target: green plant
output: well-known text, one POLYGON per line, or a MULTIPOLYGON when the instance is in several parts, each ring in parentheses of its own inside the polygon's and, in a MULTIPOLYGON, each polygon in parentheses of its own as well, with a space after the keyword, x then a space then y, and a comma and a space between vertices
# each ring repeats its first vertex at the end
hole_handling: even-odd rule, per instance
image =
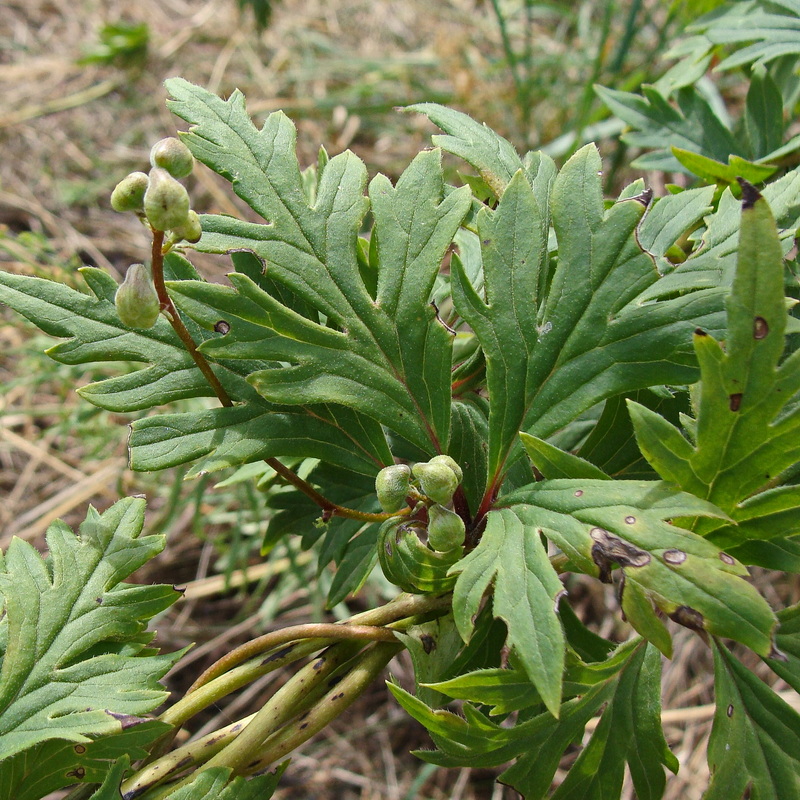
POLYGON ((800 134, 788 136, 800 94, 797 66, 800 55, 800 9, 796 3, 752 0, 725 3, 689 26, 690 35, 665 54, 678 62, 651 85, 643 85, 639 94, 600 86, 594 88, 609 109, 629 127, 622 141, 645 152, 631 163, 635 168, 685 172, 710 182, 735 186, 738 176, 758 183, 797 163, 800 134), (715 72, 723 76, 737 69, 750 84, 743 104, 734 112, 706 73, 716 60, 715 72), (749 44, 726 55, 726 48, 749 44))
POLYGON ((412 107, 444 131, 433 144, 465 160, 479 173, 460 189, 443 182, 440 148, 420 153, 394 185, 380 174, 368 183, 364 164, 349 151, 300 171, 291 121, 275 112, 256 130, 237 91, 227 101, 173 78, 170 107, 191 129, 181 137, 196 159, 227 179, 262 222, 204 214, 197 250, 231 255, 229 286, 204 281, 181 252, 190 246, 172 231, 189 213, 182 192, 156 168, 156 188, 168 186, 162 203, 132 203, 153 232, 151 274, 161 313, 152 326, 124 324, 115 310, 116 281, 99 269, 82 269, 91 296, 46 279, 0 273, 0 299, 62 341, 48 352, 64 364, 122 360, 143 368, 81 388, 83 398, 112 411, 143 411, 189 397, 216 397, 218 408, 154 413, 132 422, 130 464, 141 471, 190 464, 190 476, 264 460, 291 489, 273 494, 263 551, 294 532, 316 551, 320 571, 332 564, 330 606, 359 589, 376 566, 404 593, 343 622, 300 625, 266 634, 228 653, 153 721, 144 719, 163 698, 155 683, 179 655, 156 655, 143 625, 177 597, 168 587, 134 587, 120 582, 164 543, 141 535, 143 501, 123 500, 101 516, 91 511, 78 539, 59 522, 50 529, 48 560, 16 541, 0 563, 2 671, 0 675, 0 786, 7 796, 33 800, 56 787, 77 783, 69 798, 159 798, 270 796, 282 770, 260 776, 345 709, 404 647, 415 665, 416 693, 389 684, 399 703, 428 729, 437 749, 419 755, 435 765, 505 767, 500 777, 527 798, 619 797, 627 766, 639 798, 661 798, 668 770, 678 769, 659 724, 661 655, 671 656, 673 622, 697 632, 714 654, 718 709, 708 750, 713 776, 706 798, 796 797, 800 772, 800 715, 739 660, 748 648, 796 690, 800 688, 799 605, 774 611, 748 579, 747 565, 799 572, 800 354, 789 345, 799 326, 787 312, 784 257, 797 231, 800 172, 793 171, 759 191, 742 181, 743 202, 711 185, 656 199, 637 181, 612 202, 602 200, 599 156, 593 145, 580 149, 561 169, 539 152, 520 157, 507 141, 464 115, 430 103, 412 107), (175 731, 205 707, 272 670, 310 659, 252 716, 170 750, 175 731), (620 639, 604 639, 578 618, 567 593, 573 578, 616 583, 628 628, 620 639), (562 783, 550 791, 560 759, 596 717, 600 718, 562 783), (319 460, 304 478, 291 468, 299 458, 319 460))
POLYGON ((491 0, 490 7, 498 29, 503 58, 499 65, 513 84, 513 94, 505 103, 516 111, 517 125, 509 124, 513 140, 524 142, 528 146, 543 146, 554 157, 570 155, 585 142, 618 134, 622 127, 619 119, 605 119, 592 87, 602 81, 622 89, 632 89, 652 79, 652 52, 662 52, 674 28, 678 14, 665 4, 646 3, 641 0, 585 0, 572 4, 537 3, 532 0, 509 2, 491 0))
POLYGON ((98 34, 98 42, 86 50, 79 63, 84 64, 114 64, 124 67, 140 66, 146 59, 148 51, 150 34, 149 27, 146 23, 133 23, 121 21, 117 23, 103 25, 98 34))

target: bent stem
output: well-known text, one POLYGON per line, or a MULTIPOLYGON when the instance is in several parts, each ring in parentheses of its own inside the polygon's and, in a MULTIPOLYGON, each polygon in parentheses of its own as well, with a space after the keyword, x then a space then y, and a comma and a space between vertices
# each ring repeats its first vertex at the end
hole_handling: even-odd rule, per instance
MULTIPOLYGON (((206 684, 231 670, 235 667, 277 646, 311 638, 356 639, 379 641, 395 641, 394 636, 385 626, 424 614, 448 611, 451 606, 450 594, 439 596, 402 594, 385 605, 353 616, 345 623, 313 623, 295 626, 266 634, 237 647, 217 661, 198 677, 188 691, 185 700, 206 684)), ((165 717, 175 710, 175 706, 160 717, 174 725, 174 720, 165 717)))
MULTIPOLYGON (((217 763, 215 757, 223 750, 230 755, 258 745, 262 740, 314 704, 330 686, 331 676, 358 653, 362 644, 351 640, 336 643, 304 667, 270 698, 259 712, 183 746, 149 764, 122 784, 122 796, 137 797, 164 781, 200 764, 206 764, 201 769, 230 765, 217 763)), ((195 771, 177 784, 168 786, 167 794, 194 779, 195 771)), ((162 792, 156 792, 153 799, 162 796, 162 792)))
POLYGON ((218 760, 217 766, 232 766, 234 774, 248 775, 266 768, 294 750, 328 725, 350 707, 403 647, 400 643, 377 642, 370 645, 358 656, 356 664, 306 713, 295 719, 291 723, 267 736, 262 734, 269 729, 260 730, 251 724, 244 732, 249 733, 252 725, 251 748, 232 750, 228 757, 225 750, 205 766, 211 766, 213 761, 218 760))

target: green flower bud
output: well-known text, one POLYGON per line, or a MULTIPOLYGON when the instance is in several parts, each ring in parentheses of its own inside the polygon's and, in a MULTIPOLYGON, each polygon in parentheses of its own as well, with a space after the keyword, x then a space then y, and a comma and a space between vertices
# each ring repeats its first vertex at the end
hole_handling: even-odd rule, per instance
POLYGON ((152 148, 150 154, 151 166, 164 169, 176 178, 184 178, 192 172, 194 165, 194 159, 188 147, 178 139, 173 137, 167 137, 156 143, 152 148))
POLYGON ((459 484, 463 481, 463 471, 457 462, 449 455, 437 455, 428 462, 432 464, 444 464, 451 468, 455 474, 459 484))
POLYGON ((115 297, 115 304, 119 318, 126 326, 138 328, 149 328, 153 326, 158 318, 160 310, 160 303, 147 268, 141 264, 134 264, 128 268, 125 279, 117 290, 115 297))
POLYGON ((148 188, 144 195, 144 210, 149 223, 154 229, 162 231, 177 229, 187 223, 189 212, 189 197, 186 189, 165 170, 160 168, 155 168, 150 171, 148 188))
POLYGON ((195 243, 199 241, 202 235, 202 230, 200 220, 198 214, 193 210, 189 210, 187 220, 182 226, 172 229, 173 238, 177 241, 184 240, 191 243, 195 243))
POLYGON ((414 477, 418 479, 422 492, 435 502, 445 506, 451 501, 452 497, 458 486, 458 480, 453 470, 445 463, 416 463, 412 469, 414 477))
POLYGON ((396 512, 405 506, 410 483, 411 469, 404 463, 383 468, 376 477, 376 494, 383 510, 388 513, 396 512))
POLYGON ((428 529, 428 542, 433 549, 440 552, 448 552, 464 544, 465 530, 465 525, 461 516, 437 504, 428 509, 429 520, 428 529))
POLYGON ((149 180, 147 174, 140 172, 132 172, 116 185, 111 195, 110 202, 112 208, 117 212, 142 211, 144 195, 148 187, 149 180))

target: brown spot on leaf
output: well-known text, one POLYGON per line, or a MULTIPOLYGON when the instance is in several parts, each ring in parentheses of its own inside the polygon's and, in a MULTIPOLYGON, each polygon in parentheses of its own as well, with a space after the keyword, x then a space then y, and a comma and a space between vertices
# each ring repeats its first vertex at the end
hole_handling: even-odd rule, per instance
POLYGON ((229 332, 231 327, 229 323, 225 320, 219 320, 214 324, 214 328, 215 332, 225 335, 229 332))
POLYGON ((584 493, 584 491, 579 489, 574 492, 574 496, 577 497, 581 497, 584 493))
POLYGON ((720 551, 719 556, 720 560, 729 565, 735 564, 735 559, 727 553, 721 552, 720 551))
POLYGON ((726 714, 730 719, 732 717, 734 712, 734 708, 733 704, 729 704, 726 710, 726 714))
POLYGON ((83 767, 77 767, 77 768, 65 774, 68 777, 73 777, 81 781, 85 776, 86 772, 83 767))
POLYGON ((754 186, 744 179, 740 177, 736 177, 742 191, 742 210, 747 210, 753 207, 755 204, 761 197, 760 193, 756 190, 754 186))
POLYGON ((80 744, 76 744, 73 749, 76 754, 81 755, 86 753, 86 748, 84 745, 80 744))
POLYGON ((696 328, 694 332, 695 335, 699 337, 703 337, 708 336, 707 332, 700 328, 696 328))
POLYGON ((123 731, 135 726, 147 721, 147 718, 106 710, 105 713, 117 720, 121 725, 123 731))
POLYGON ((731 411, 735 412, 739 410, 741 405, 742 397, 742 393, 734 393, 729 396, 729 407, 731 411))
POLYGON ((611 581, 611 567, 615 563, 622 567, 642 567, 651 562, 651 557, 649 553, 644 551, 599 527, 595 527, 590 530, 590 535, 595 542, 591 550, 591 555, 600 572, 599 579, 603 582, 607 583, 611 581))
POLYGON ((669 614, 670 618, 679 624, 692 630, 699 631, 704 631, 704 617, 700 612, 688 606, 679 606, 675 611, 669 614))
POLYGON ((432 635, 424 634, 420 637, 420 641, 426 654, 430 654, 434 650, 436 649, 436 641, 432 635))
POLYGON ((758 316, 754 318, 753 337, 755 340, 765 339, 769 332, 768 322, 762 317, 758 316))
POLYGON ((636 523, 636 519, 634 516, 630 515, 625 517, 625 523, 631 525, 635 524, 636 523))
POLYGON ((393 554, 393 549, 391 543, 391 541, 387 538, 385 541, 385 545, 384 545, 387 556, 391 558, 393 554))
POLYGON ((686 560, 687 556, 685 552, 678 549, 673 549, 663 552, 663 558, 667 563, 675 565, 681 564, 686 560))

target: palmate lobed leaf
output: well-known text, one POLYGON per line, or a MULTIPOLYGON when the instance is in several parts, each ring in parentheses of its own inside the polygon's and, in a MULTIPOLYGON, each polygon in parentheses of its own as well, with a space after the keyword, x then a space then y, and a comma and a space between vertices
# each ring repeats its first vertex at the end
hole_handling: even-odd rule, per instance
POLYGON ((749 154, 743 143, 737 140, 716 114, 710 104, 693 85, 681 87, 673 94, 677 107, 655 86, 644 85, 641 95, 600 86, 595 86, 595 91, 612 112, 629 125, 632 130, 621 137, 630 146, 652 151, 632 162, 633 166, 640 169, 658 169, 666 171, 689 171, 672 154, 670 147, 677 147, 725 163, 731 154, 747 159, 749 154))
MULTIPOLYGON (((0 761, 0 797, 16 800, 40 800, 59 789, 78 783, 102 783, 113 766, 125 758, 135 761, 146 758, 148 754, 146 747, 171 729, 167 724, 153 719, 132 726, 119 733, 97 738, 83 744, 54 740, 47 741, 0 761)), ((116 783, 117 790, 120 782, 118 777, 116 783)))
POLYGON ((716 66, 716 70, 726 70, 753 63, 766 64, 786 54, 800 54, 800 8, 791 0, 777 1, 769 5, 751 0, 746 2, 727 3, 723 8, 705 16, 692 25, 690 31, 701 33, 709 48, 714 45, 746 45, 724 59, 716 66))
POLYGON ((531 534, 541 532, 564 552, 575 569, 610 581, 610 569, 619 564, 625 579, 622 604, 632 626, 669 655, 669 637, 652 609, 652 603, 683 625, 742 642, 764 657, 774 653, 773 635, 777 619, 766 602, 752 586, 741 578, 748 573, 740 563, 698 534, 666 522, 680 517, 719 516, 721 512, 710 504, 663 482, 588 480, 546 480, 500 498, 499 503, 509 506, 531 534))
POLYGON ((453 608, 456 624, 463 638, 468 642, 474 627, 474 620, 486 589, 493 583, 493 614, 505 622, 508 629, 508 643, 515 651, 530 679, 550 711, 557 715, 561 700, 561 683, 564 664, 564 636, 557 614, 557 601, 564 589, 548 558, 537 530, 523 522, 517 508, 507 508, 488 513, 485 531, 477 548, 450 569, 458 575, 453 598, 453 608))
POLYGON ((248 275, 232 274, 233 290, 196 282, 170 286, 189 313, 202 313, 197 304, 215 309, 231 326, 228 335, 201 348, 213 357, 254 358, 284 362, 249 376, 258 391, 270 401, 283 404, 340 403, 383 423, 428 453, 446 448, 450 423, 450 380, 452 336, 427 303, 442 259, 472 202, 468 187, 445 194, 438 154, 434 151, 419 154, 394 187, 380 174, 370 182, 369 201, 364 195, 367 169, 352 153, 343 153, 326 163, 319 179, 314 206, 306 201, 294 148, 295 128, 282 114, 272 114, 259 132, 250 121, 239 92, 226 101, 181 80, 168 81, 172 110, 192 125, 185 139, 197 158, 231 180, 234 190, 267 222, 263 226, 223 217, 205 217, 201 249, 215 253, 249 249, 264 261, 268 279, 280 282, 322 316, 315 320, 303 316, 259 288, 248 275), (374 220, 370 258, 374 257, 377 277, 373 286, 365 283, 359 264, 357 235, 369 207, 374 220))
POLYGON ((231 778, 232 769, 225 767, 214 767, 197 773, 195 778, 189 784, 168 795, 173 800, 268 800, 277 788, 280 778, 289 762, 280 765, 275 771, 246 780, 242 777, 231 778))
POLYGON ((736 274, 727 303, 728 333, 724 348, 702 330, 693 337, 701 368, 701 381, 697 404, 696 444, 689 441, 679 430, 655 413, 633 403, 629 404, 640 449, 659 474, 686 490, 715 504, 735 521, 742 521, 741 529, 716 522, 698 521, 696 529, 736 552, 736 545, 753 539, 784 538, 796 533, 800 505, 795 487, 782 487, 762 496, 756 495, 800 459, 800 410, 789 402, 800 388, 800 353, 795 352, 782 362, 788 318, 784 293, 782 253, 775 222, 766 201, 751 187, 745 189, 736 274))
MULTIPOLYGON (((717 210, 705 217, 699 242, 683 263, 677 265, 673 271, 647 289, 642 295, 642 299, 653 299, 705 287, 731 286, 735 276, 740 233, 741 203, 735 198, 730 189, 725 189, 720 198, 717 210)), ((800 169, 795 169, 765 187, 762 192, 778 224, 778 234, 783 254, 792 249, 794 239, 800 226, 800 169)))
POLYGON ((544 438, 573 420, 578 414, 609 396, 663 382, 680 383, 693 380, 697 371, 687 345, 690 331, 700 323, 718 328, 723 294, 715 289, 657 303, 642 301, 643 293, 661 278, 655 262, 708 207, 705 192, 687 216, 682 206, 679 226, 665 204, 647 233, 655 253, 644 253, 635 238, 648 202, 647 196, 627 197, 605 212, 602 201, 599 154, 591 145, 580 150, 556 176, 535 159, 512 161, 506 141, 464 116, 427 103, 413 108, 422 111, 448 133, 436 143, 468 160, 488 180, 494 181, 500 199, 496 209, 483 208, 476 219, 483 260, 483 285, 479 292, 456 257, 451 262, 453 297, 457 311, 476 333, 486 358, 487 384, 490 396, 489 465, 490 484, 500 480, 519 428, 544 438), (558 242, 558 263, 551 277, 547 234, 551 219, 558 242))
POLYGON ((133 422, 128 443, 131 467, 137 470, 155 470, 193 462, 188 477, 277 456, 318 458, 348 470, 372 476, 383 466, 393 462, 383 431, 374 421, 347 408, 335 405, 294 407, 279 407, 257 399, 244 404, 198 412, 152 416, 133 422))
POLYGON ((662 764, 676 774, 680 763, 671 752, 664 737, 661 720, 661 655, 655 647, 639 647, 622 668, 615 694, 603 712, 601 719, 591 738, 569 770, 567 777, 552 796, 553 800, 601 800, 608 797, 617 797, 621 793, 627 762, 638 800, 661 800, 666 784, 666 777, 662 764))
POLYGON ((151 711, 163 701, 167 693, 158 682, 181 654, 157 655, 144 646, 151 636, 143 635, 149 618, 173 604, 180 594, 171 587, 129 585, 121 581, 164 548, 163 536, 142 536, 144 500, 127 497, 100 515, 91 507, 78 537, 62 522, 53 523, 46 534, 51 557, 46 562, 27 542, 14 538, 0 564, 0 590, 5 598, 7 640, 0 670, 0 760, 55 738, 81 743, 92 737, 118 732, 133 718, 151 711))

